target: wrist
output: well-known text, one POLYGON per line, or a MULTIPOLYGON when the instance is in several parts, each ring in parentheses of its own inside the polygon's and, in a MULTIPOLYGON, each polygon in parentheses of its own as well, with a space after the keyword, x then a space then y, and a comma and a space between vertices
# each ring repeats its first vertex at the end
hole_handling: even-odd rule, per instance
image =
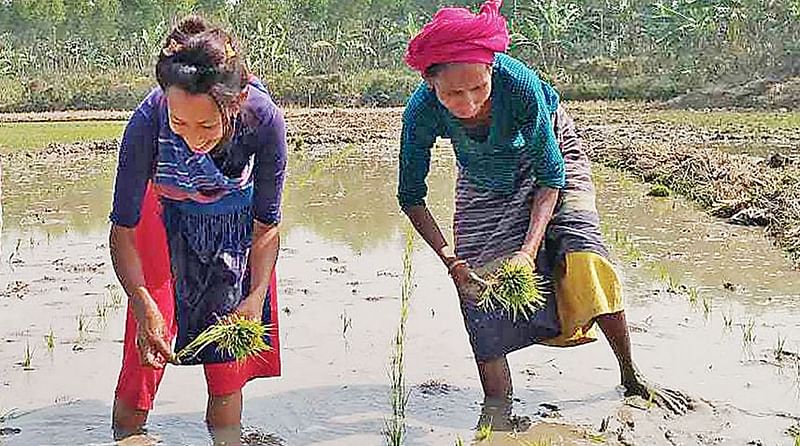
POLYGON ((150 295, 147 289, 143 286, 139 286, 133 290, 133 291, 129 296, 129 301, 137 320, 141 320, 154 310, 158 310, 157 305, 150 295))
POLYGON ((533 251, 526 249, 522 249, 520 250, 515 252, 515 255, 520 256, 526 258, 526 259, 531 266, 535 266, 535 258, 533 254, 532 253, 533 251))
POLYGON ((465 266, 468 266, 468 262, 466 260, 460 259, 456 259, 448 265, 448 274, 452 277, 457 268, 465 266))
POLYGON ((449 247, 445 246, 437 253, 440 259, 446 267, 450 268, 453 262, 457 261, 458 257, 454 253, 449 247))

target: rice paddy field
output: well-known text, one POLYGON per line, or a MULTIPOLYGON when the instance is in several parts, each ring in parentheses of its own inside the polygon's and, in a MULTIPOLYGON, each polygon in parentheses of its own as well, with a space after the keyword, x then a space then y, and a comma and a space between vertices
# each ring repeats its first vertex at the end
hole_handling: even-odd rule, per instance
MULTIPOLYGON (((291 109, 287 113, 291 142, 278 273, 283 378, 255 380, 245 388, 243 445, 622 445, 626 446, 729 445, 794 446, 800 437, 800 274, 786 243, 762 227, 738 225, 711 215, 695 189, 652 193, 655 183, 644 182, 647 165, 621 163, 620 147, 629 147, 643 158, 678 147, 744 156, 756 163, 779 152, 789 168, 800 153, 798 115, 721 112, 710 114, 658 109, 644 104, 587 102, 568 105, 593 157, 603 231, 623 279, 635 358, 650 380, 686 391, 697 399, 697 409, 682 417, 671 416, 646 400, 623 398, 615 359, 604 340, 567 350, 535 346, 509 355, 515 390, 514 412, 523 418, 516 434, 481 427, 492 415, 482 408, 482 393, 454 289, 444 269, 420 238, 411 236, 395 201, 397 144, 401 113, 398 109, 326 110, 291 109)), ((0 118, 0 155, 3 165, 3 221, 0 250, 0 446, 112 444, 109 415, 120 364, 126 300, 114 276, 108 253, 108 215, 116 161, 115 144, 125 123, 82 116, 80 122, 30 115, 0 118)), ((149 435, 123 444, 206 445, 210 442, 203 418, 206 390, 201 368, 169 366, 149 424, 149 435)), ((452 215, 455 169, 451 146, 441 141, 434 150, 429 205, 448 230, 452 215)), ((790 238, 792 215, 787 213, 783 233, 790 238)))

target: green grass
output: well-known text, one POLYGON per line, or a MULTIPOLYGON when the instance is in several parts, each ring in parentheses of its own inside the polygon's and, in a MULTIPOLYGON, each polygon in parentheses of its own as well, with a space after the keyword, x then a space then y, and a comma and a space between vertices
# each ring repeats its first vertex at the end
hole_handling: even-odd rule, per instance
POLYGON ((23 123, 0 123, 0 153, 9 153, 13 151, 22 150, 42 149, 51 143, 73 143, 75 142, 120 139, 125 123, 118 121, 82 121, 78 122, 23 123))
POLYGON ((668 187, 661 184, 654 184, 651 188, 647 194, 647 196, 664 198, 672 195, 672 191, 668 187))

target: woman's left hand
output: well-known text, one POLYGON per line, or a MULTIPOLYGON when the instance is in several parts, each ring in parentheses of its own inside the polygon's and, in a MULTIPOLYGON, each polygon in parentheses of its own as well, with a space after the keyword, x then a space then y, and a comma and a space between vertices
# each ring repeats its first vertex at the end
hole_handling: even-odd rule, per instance
POLYGON ((246 318, 261 321, 262 317, 264 303, 264 299, 265 298, 250 294, 246 299, 241 302, 235 311, 235 313, 246 318))

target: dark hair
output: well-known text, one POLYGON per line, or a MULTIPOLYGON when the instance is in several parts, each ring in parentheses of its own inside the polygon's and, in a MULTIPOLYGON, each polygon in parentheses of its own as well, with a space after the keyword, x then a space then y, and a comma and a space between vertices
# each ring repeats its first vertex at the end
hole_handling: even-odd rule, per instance
POLYGON ((429 66, 425 71, 425 77, 433 78, 437 76, 446 69, 449 64, 445 63, 440 63, 429 66))
POLYGON ((200 16, 190 15, 179 21, 167 35, 156 65, 156 78, 162 90, 166 92, 169 87, 177 87, 191 94, 209 94, 220 109, 223 121, 224 134, 229 138, 233 131, 231 109, 238 101, 241 93, 247 85, 249 74, 243 62, 243 58, 237 44, 229 33, 221 28, 211 25, 200 16))

